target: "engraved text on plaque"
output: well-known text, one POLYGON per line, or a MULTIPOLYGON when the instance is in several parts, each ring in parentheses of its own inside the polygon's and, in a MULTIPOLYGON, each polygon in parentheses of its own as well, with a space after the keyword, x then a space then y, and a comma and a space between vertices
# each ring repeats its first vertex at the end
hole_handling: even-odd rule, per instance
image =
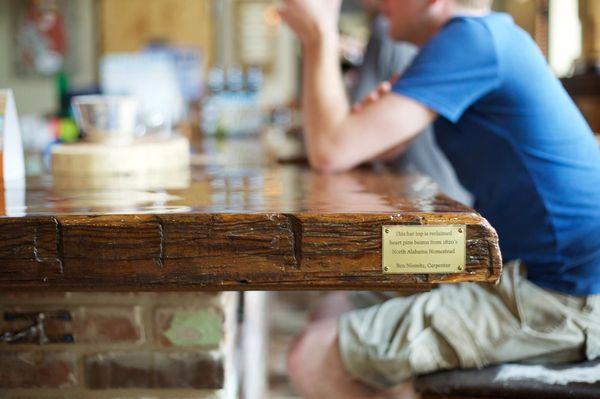
POLYGON ((384 273, 391 274, 418 274, 459 273, 464 272, 466 259, 466 226, 451 225, 439 226, 418 226, 396 225, 382 227, 382 268, 384 273))

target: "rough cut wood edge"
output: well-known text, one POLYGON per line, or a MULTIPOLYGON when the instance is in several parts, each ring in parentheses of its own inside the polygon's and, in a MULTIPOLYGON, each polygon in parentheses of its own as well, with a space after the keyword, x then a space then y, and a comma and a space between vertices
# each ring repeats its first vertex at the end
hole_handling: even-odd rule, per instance
POLYGON ((413 291, 426 290, 439 283, 476 282, 497 283, 501 273, 502 263, 496 231, 477 213, 426 213, 412 212, 399 214, 207 214, 72 216, 13 218, 0 218, 0 290, 96 290, 158 291, 165 290, 284 290, 357 289, 413 291), (381 271, 381 226, 394 224, 421 225, 467 225, 467 265, 465 273, 457 274, 402 275, 384 275, 381 271))

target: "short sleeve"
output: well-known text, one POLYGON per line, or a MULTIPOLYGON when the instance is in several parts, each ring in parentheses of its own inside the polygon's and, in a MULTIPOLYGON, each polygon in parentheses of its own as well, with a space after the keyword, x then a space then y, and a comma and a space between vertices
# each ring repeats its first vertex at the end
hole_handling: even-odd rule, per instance
POLYGON ((467 109, 484 96, 499 86, 501 82, 497 52, 492 33, 479 18, 458 17, 452 20, 433 38, 423 47, 420 53, 405 73, 392 87, 393 92, 413 99, 432 109, 455 124, 467 109))

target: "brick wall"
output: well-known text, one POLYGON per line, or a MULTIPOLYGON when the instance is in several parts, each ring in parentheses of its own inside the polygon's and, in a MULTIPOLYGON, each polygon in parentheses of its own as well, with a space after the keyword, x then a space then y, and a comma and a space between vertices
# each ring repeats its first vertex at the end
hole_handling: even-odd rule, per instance
POLYGON ((38 322, 40 312, 46 317, 43 321, 45 342, 40 342, 40 334, 22 338, 17 343, 0 343, 0 399, 21 399, 88 399, 117 398, 122 399, 237 398, 238 380, 236 369, 237 309, 239 297, 238 293, 49 293, 45 294, 0 294, 0 334, 21 331, 38 322))

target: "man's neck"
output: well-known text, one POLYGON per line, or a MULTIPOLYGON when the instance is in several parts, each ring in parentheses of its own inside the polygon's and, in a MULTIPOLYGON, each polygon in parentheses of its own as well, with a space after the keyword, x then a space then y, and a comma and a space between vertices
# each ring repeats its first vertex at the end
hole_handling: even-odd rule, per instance
POLYGON ((463 16, 477 17, 481 17, 487 15, 492 11, 487 7, 469 7, 465 6, 452 2, 447 7, 444 11, 443 15, 440 19, 440 27, 444 26, 448 22, 453 18, 463 16))
POLYGON ((462 16, 473 16, 477 17, 484 16, 490 13, 492 11, 487 7, 480 8, 467 7, 456 5, 452 7, 452 10, 450 15, 451 17, 462 16))
POLYGON ((430 40, 434 36, 453 18, 461 16, 483 17, 491 12, 491 10, 487 8, 482 8, 464 7, 456 5, 452 5, 444 14, 444 15, 431 25, 431 29, 424 32, 425 34, 418 41, 420 42, 414 44, 420 47, 430 40))

